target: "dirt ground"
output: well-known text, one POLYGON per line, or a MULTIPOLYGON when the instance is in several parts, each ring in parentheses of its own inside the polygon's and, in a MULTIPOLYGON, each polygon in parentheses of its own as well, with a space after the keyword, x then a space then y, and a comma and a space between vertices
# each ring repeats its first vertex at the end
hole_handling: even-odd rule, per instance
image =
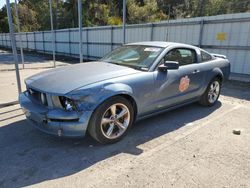
MULTIPOLYGON (((21 187, 25 186, 46 187, 175 187, 250 187, 250 88, 247 84, 227 83, 223 88, 219 101, 215 106, 208 108, 202 107, 196 103, 136 123, 129 133, 121 142, 111 145, 100 145, 88 136, 81 139, 60 139, 40 132, 27 123, 19 104, 0 108, 0 187, 21 187), (241 135, 236 135, 231 132, 235 129, 241 129, 241 135)), ((6 102, 6 96, 10 102, 16 99, 16 91, 14 71, 0 70, 0 102, 6 102)), ((22 78, 44 70, 44 68, 35 69, 31 68, 21 71, 22 78)))
MULTIPOLYGON (((10 103, 17 100, 18 93, 17 88, 16 76, 15 67, 13 63, 13 57, 12 53, 5 51, 0 49, 0 89, 0 107, 2 103, 3 104, 10 103)), ((48 56, 44 56, 37 54, 25 54, 24 61, 25 59, 24 70, 21 63, 19 64, 20 72, 21 83, 22 85, 22 90, 25 90, 25 86, 23 80, 28 77, 32 75, 48 69, 50 69, 54 67, 54 65, 53 61, 48 59, 48 56)), ((60 61, 56 61, 56 66, 58 67, 67 65, 70 63, 60 61)), ((21 59, 20 55, 19 57, 19 61, 21 59)), ((75 64, 75 59, 74 62, 75 64)))

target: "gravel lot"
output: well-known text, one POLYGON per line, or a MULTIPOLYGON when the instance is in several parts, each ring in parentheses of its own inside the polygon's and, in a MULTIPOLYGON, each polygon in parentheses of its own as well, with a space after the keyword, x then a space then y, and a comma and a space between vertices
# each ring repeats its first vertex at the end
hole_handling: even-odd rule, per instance
MULTIPOLYGON (((16 78, 15 67, 13 63, 13 56, 11 52, 8 52, 0 49, 0 89, 0 107, 2 106, 1 105, 6 103, 10 103, 17 100, 17 96, 18 94, 17 89, 16 78)), ((22 65, 20 62, 19 66, 20 70, 20 75, 22 82, 22 89, 25 90, 25 86, 23 80, 28 77, 32 75, 40 72, 45 70, 53 68, 53 61, 49 59, 49 56, 44 56, 37 54, 28 54, 28 56, 25 52, 25 58, 24 56, 25 62, 25 69, 22 69, 22 65)), ((58 67, 67 65, 70 63, 59 61, 57 61, 56 64, 58 67)), ((73 59, 72 62, 75 63, 75 59, 73 59)), ((19 57, 18 55, 19 60, 21 59, 20 55, 19 57)))
MULTIPOLYGON (((219 101, 214 107, 206 108, 195 103, 170 112, 159 115, 136 123, 127 136, 119 143, 104 146, 97 143, 88 136, 82 139, 62 139, 46 135, 38 131, 27 123, 19 105, 14 105, 0 108, 0 187, 21 187, 25 186, 48 187, 177 187, 250 187, 250 86, 238 84, 226 83, 219 101), (231 132, 236 128, 242 130, 241 135, 236 135, 231 132)), ((0 103, 5 102, 7 97, 10 101, 16 100, 16 91, 14 71, 0 71, 0 103)), ((22 70, 23 78, 46 69, 28 69, 22 70)))

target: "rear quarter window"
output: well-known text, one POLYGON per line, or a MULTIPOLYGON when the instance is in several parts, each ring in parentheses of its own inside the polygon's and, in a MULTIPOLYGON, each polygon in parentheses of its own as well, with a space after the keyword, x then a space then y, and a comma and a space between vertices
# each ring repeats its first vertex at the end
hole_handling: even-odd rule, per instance
POLYGON ((208 53, 203 51, 201 51, 201 58, 202 62, 206 62, 212 60, 212 56, 208 53))

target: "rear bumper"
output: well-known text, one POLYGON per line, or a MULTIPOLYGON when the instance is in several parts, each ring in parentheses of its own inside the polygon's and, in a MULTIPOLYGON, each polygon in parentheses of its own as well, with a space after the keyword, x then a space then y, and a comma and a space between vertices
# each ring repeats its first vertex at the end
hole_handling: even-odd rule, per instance
POLYGON ((36 103, 29 98, 25 92, 19 95, 19 102, 21 106, 28 121, 38 129, 44 132, 52 135, 68 137, 81 137, 85 136, 90 117, 91 117, 92 111, 76 112, 71 112, 60 109, 49 109, 46 107, 36 103))

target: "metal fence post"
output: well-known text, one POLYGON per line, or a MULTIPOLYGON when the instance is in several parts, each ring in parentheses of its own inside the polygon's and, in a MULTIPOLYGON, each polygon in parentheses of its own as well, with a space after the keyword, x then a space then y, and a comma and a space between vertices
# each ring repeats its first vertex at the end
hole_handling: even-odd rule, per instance
POLYGON ((82 1, 80 0, 78 0, 78 13, 79 29, 79 50, 80 62, 81 64, 83 60, 82 53, 82 1))
POLYGON ((199 47, 203 46, 202 45, 203 33, 204 24, 204 22, 203 18, 200 22, 200 27, 199 40, 199 47))
POLYGON ((170 21, 170 13, 171 5, 168 5, 168 15, 167 24, 166 37, 166 41, 169 41, 169 29, 170 23, 169 25, 170 21))
POLYGON ((72 55, 71 52, 71 30, 69 28, 68 31, 69 37, 68 35, 69 39, 69 55, 71 56, 72 55))
POLYGON ((111 43, 111 52, 113 49, 113 27, 112 25, 110 29, 111 33, 110 37, 111 41, 110 39, 111 43))
POLYGON ((150 40, 153 41, 153 33, 154 25, 155 24, 151 23, 151 29, 150 36, 150 40))
POLYGON ((6 46, 8 46, 7 34, 5 34, 5 36, 6 46))
POLYGON ((7 35, 8 34, 5 34, 5 38, 6 48, 8 46, 7 35))
POLYGON ((123 44, 127 43, 126 42, 126 0, 123 0, 123 44))
POLYGON ((43 49, 44 54, 45 52, 45 44, 44 31, 42 31, 42 37, 43 49))
POLYGON ((3 44, 3 35, 1 33, 1 47, 3 44))
POLYGON ((7 34, 5 34, 6 46, 8 46, 7 34))
POLYGON ((17 0, 15 0, 15 8, 16 16, 17 20, 16 18, 17 21, 18 33, 19 38, 20 50, 21 55, 22 67, 24 70, 24 60, 23 49, 21 36, 20 32, 20 28, 19 15, 17 4, 17 0))
POLYGON ((34 36, 34 47, 35 51, 37 51, 36 48, 36 34, 37 33, 33 32, 34 36))
POLYGON ((87 55, 87 60, 89 57, 89 49, 88 40, 89 42, 88 37, 88 28, 86 28, 86 49, 87 53, 86 51, 87 55))
POLYGON ((28 33, 26 32, 25 34, 26 38, 27 50, 29 50, 29 46, 28 35, 27 37, 28 33))
POLYGON ((53 25, 53 17, 52 12, 53 14, 52 9, 52 4, 51 0, 49 0, 50 15, 51 27, 51 33, 52 37, 51 35, 52 41, 51 39, 52 45, 53 59, 54 67, 56 67, 55 58, 55 35, 53 25))
POLYGON ((18 58, 16 46, 16 42, 14 34, 13 23, 11 12, 10 4, 9 0, 6 0, 6 4, 8 17, 9 29, 12 49, 13 51, 15 64, 16 76, 17 84, 18 88, 18 92, 20 95, 21 91, 21 84, 19 71, 18 62, 18 58))
POLYGON ((56 35, 57 31, 58 30, 54 30, 54 34, 55 46, 55 54, 57 51, 57 33, 56 35))

